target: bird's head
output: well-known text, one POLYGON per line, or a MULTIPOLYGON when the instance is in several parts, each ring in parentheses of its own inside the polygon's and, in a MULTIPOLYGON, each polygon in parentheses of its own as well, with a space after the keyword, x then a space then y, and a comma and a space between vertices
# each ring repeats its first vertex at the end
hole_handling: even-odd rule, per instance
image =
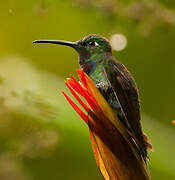
POLYGON ((104 37, 97 35, 89 35, 80 40, 75 42, 64 41, 56 40, 37 40, 32 43, 50 43, 64 45, 74 48, 78 53, 79 55, 79 63, 82 69, 87 73, 90 71, 93 65, 100 62, 105 56, 113 54, 112 53, 112 49, 110 43, 104 37))

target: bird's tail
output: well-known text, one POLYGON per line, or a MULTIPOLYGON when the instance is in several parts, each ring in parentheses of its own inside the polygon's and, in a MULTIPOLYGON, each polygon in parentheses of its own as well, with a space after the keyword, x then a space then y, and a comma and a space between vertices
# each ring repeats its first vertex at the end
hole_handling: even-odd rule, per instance
POLYGON ((143 135, 145 143, 146 146, 149 151, 153 152, 154 150, 153 146, 151 141, 145 133, 143 131, 143 135))

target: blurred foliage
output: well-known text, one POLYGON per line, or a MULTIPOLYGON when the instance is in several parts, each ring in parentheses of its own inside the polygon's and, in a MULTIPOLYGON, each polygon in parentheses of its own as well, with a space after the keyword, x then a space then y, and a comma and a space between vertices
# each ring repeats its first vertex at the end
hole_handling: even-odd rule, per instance
POLYGON ((116 21, 120 18, 128 18, 131 22, 136 23, 142 35, 146 36, 150 35, 155 28, 168 25, 166 26, 174 27, 175 25, 175 11, 172 9, 166 7, 162 4, 156 0, 147 1, 147 0, 136 1, 130 0, 123 2, 125 1, 117 0, 102 0, 104 1, 98 0, 89 1, 83 0, 73 0, 79 5, 80 5, 85 8, 90 8, 94 10, 95 11, 99 11, 104 16, 115 22, 116 21))
POLYGON ((77 55, 72 49, 54 45, 35 45, 30 42, 36 39, 61 39, 75 41, 90 33, 95 33, 103 35, 108 38, 115 33, 119 33, 124 34, 128 42, 127 48, 123 51, 113 53, 119 60, 124 63, 134 76, 138 85, 140 92, 143 115, 143 126, 149 136, 152 140, 155 149, 155 153, 150 153, 150 166, 153 179, 167 179, 171 180, 175 179, 175 163, 174 152, 175 146, 174 142, 175 134, 175 130, 171 123, 174 118, 175 86, 175 77, 174 73, 175 65, 174 43, 175 39, 175 1, 169 0, 127 0, 123 1, 119 0, 91 0, 87 1, 83 0, 42 0, 20 1, 9 0, 1 2, 0 11, 1 22, 0 35, 0 128, 0 179, 4 180, 63 179, 102 179, 97 169, 90 145, 88 129, 73 111, 61 94, 60 90, 65 88, 63 76, 65 79, 71 73, 75 75, 75 69, 78 68, 77 55))

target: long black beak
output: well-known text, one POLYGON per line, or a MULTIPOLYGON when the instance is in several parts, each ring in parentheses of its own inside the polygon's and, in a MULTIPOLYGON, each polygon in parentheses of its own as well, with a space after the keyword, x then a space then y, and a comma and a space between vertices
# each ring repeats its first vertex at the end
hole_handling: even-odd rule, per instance
POLYGON ((74 48, 76 50, 78 50, 78 46, 76 42, 63 41, 57 40, 36 40, 32 42, 35 43, 48 43, 57 44, 64 45, 74 48))

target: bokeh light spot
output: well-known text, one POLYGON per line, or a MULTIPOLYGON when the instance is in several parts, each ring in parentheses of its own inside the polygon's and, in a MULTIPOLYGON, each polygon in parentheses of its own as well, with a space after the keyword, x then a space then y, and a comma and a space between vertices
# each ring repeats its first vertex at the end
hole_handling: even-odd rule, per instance
POLYGON ((110 39, 110 43, 111 43, 113 49, 117 51, 120 51, 126 48, 128 41, 127 43, 127 39, 125 35, 121 34, 113 34, 110 39))

